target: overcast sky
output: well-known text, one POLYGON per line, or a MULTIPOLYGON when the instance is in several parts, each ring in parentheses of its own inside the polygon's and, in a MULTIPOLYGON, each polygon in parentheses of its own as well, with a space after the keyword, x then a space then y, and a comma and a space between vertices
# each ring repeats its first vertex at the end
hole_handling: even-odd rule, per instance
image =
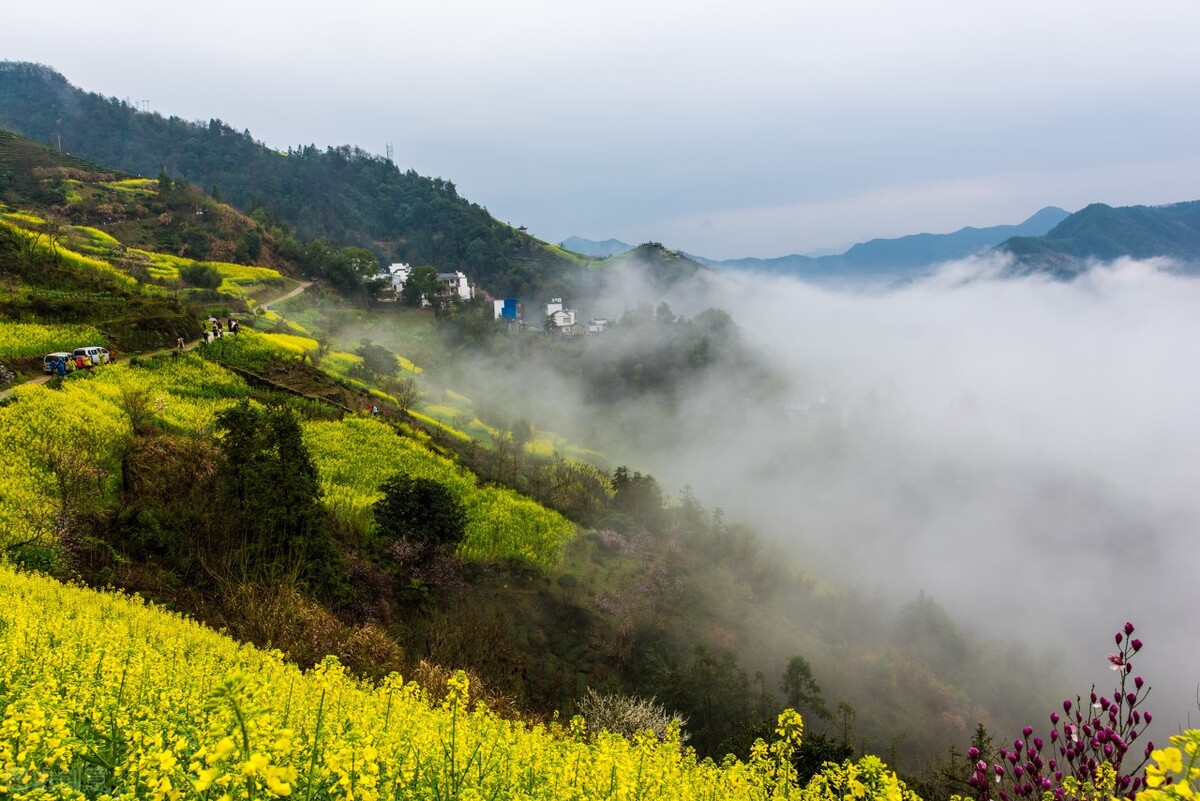
POLYGON ((0 58, 44 62, 84 89, 149 104, 150 110, 194 120, 220 119, 272 146, 354 144, 381 155, 390 143, 397 165, 453 180, 465 196, 549 242, 571 236, 659 242, 710 257, 769 256, 834 249, 875 237, 1017 222, 1047 204, 1074 210, 1090 202, 1159 204, 1200 198, 1200 47, 1200 4, 1193 0, 1056 2, 931 0, 921 3, 646 0, 397 3, 350 0, 327 4, 213 0, 201 3, 61 0, 53 5, 9 3, 0 32, 0 58))

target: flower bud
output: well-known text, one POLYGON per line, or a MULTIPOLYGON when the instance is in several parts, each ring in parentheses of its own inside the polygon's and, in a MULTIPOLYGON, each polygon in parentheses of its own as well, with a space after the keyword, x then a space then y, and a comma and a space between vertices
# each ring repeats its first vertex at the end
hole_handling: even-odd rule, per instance
POLYGON ((1137 652, 1141 650, 1143 644, 1140 639, 1135 638, 1131 640, 1130 644, 1135 652, 1137 652))
POLYGON ((1033 733, 1033 728, 1030 726, 1025 726, 1022 731, 1024 737, 1027 738, 1033 733))
POLYGON ((1151 724, 1153 717, 1151 712, 1146 711, 1143 716, 1147 724, 1151 724))
POLYGON ((1124 628, 1124 633, 1127 635, 1131 635, 1134 630, 1134 625, 1130 622, 1126 622, 1124 628))
POLYGON ((1050 719, 1051 723, 1056 725, 1060 721, 1060 717, 1057 712, 1051 713, 1050 719))
POLYGON ((1120 646, 1124 635, 1119 632, 1115 634, 1115 643, 1120 646))
POLYGON ((1072 702, 1069 700, 1064 700, 1063 705, 1064 711, 1069 713, 1072 707, 1072 702))
POLYGON ((1142 677, 1138 676, 1134 678, 1135 688, 1139 690, 1143 687, 1144 681, 1142 677))
POLYGON ((1036 737, 1033 742, 1036 749, 1040 751, 1043 748, 1044 742, 1041 737, 1036 737))
POLYGON ((976 759, 980 755, 980 751, 977 747, 971 746, 968 750, 967 754, 970 759, 976 759))

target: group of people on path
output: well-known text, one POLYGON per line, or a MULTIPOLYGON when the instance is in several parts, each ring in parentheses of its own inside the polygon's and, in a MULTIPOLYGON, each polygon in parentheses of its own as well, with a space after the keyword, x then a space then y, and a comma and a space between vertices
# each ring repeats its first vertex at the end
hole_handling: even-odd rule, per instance
MULTIPOLYGON (((218 318, 210 317, 208 321, 208 325, 204 326, 201 340, 201 344, 207 344, 212 342, 216 339, 222 338, 227 333, 237 336, 240 331, 240 322, 230 317, 227 324, 223 324, 218 318)), ((177 342, 177 346, 179 350, 183 350, 184 346, 182 336, 177 342)))

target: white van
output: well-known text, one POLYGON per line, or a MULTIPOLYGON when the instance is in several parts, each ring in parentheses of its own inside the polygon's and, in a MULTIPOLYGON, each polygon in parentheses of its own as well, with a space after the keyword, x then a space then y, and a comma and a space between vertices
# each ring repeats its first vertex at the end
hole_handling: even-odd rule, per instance
POLYGON ((47 373, 54 373, 53 365, 56 360, 61 359, 66 360, 66 368, 68 372, 75 369, 75 364, 73 360, 73 354, 62 352, 54 352, 46 355, 43 360, 43 371, 47 373))
POLYGON ((109 350, 98 346, 88 346, 86 347, 76 348, 73 352, 72 356, 84 356, 84 367, 93 367, 102 364, 107 364, 110 360, 109 350))

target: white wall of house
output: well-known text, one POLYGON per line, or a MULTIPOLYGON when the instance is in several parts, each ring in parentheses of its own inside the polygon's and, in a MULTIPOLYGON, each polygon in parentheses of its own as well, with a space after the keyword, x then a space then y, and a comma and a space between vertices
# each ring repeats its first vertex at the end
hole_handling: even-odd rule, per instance
POLYGON ((554 312, 550 315, 555 326, 562 328, 568 327, 575 324, 575 312, 570 310, 561 309, 554 312))
POLYGON ((392 263, 388 268, 388 273, 390 274, 393 290, 398 298, 408 278, 411 271, 410 265, 406 263, 392 263))
POLYGON ((470 300, 475 296, 474 288, 470 283, 466 275, 460 271, 452 273, 438 273, 438 280, 446 287, 446 291, 464 300, 470 300))

